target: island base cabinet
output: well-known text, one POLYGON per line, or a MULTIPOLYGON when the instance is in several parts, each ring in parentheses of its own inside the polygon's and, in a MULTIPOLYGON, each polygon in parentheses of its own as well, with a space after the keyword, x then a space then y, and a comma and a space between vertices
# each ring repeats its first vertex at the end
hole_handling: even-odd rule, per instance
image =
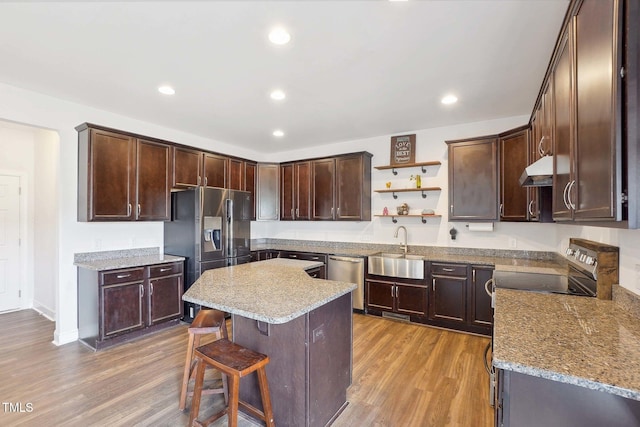
POLYGON ((640 402, 605 392, 505 370, 499 370, 499 388, 495 423, 497 427, 528 427, 551 426, 576 427, 624 427, 640 425, 640 402))
MULTIPOLYGON (((233 314, 233 342, 270 356, 270 362, 266 368, 275 422, 277 426, 324 426, 330 424, 341 412, 347 404, 346 391, 351 383, 352 363, 352 311, 351 294, 349 293, 284 324, 268 324, 233 314)), ((262 410, 262 405, 256 375, 252 374, 240 380, 240 399, 262 410)))

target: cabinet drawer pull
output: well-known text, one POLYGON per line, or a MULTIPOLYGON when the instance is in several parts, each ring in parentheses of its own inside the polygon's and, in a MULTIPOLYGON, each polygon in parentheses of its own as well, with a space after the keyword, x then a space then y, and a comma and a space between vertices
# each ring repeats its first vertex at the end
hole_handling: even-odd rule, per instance
POLYGON ((172 270, 172 268, 170 267, 166 267, 168 268, 162 268, 161 267, 160 272, 164 272, 172 270))
POLYGON ((443 271, 449 272, 453 272, 456 270, 452 268, 442 268, 443 271))
POLYGON ((140 298, 143 298, 144 294, 144 287, 141 283, 139 286, 140 288, 140 298))
POLYGON ((290 254, 289 257, 292 258, 297 258, 298 256, 294 254, 290 254))
POLYGON ((434 277, 432 280, 432 289, 435 293, 436 282, 436 280, 434 277))
POLYGON ((129 203, 127 207, 127 216, 131 216, 132 209, 132 205, 129 203))
POLYGON ((153 293, 153 282, 151 282, 150 285, 150 290, 149 295, 152 295, 153 293))
POLYGON ((138 218, 141 214, 141 204, 138 204, 137 207, 137 212, 138 218))
POLYGON ((132 275, 129 273, 127 274, 119 274, 115 277, 119 279, 130 277, 132 275))
POLYGON ((572 180, 569 185, 567 192, 567 200, 569 205, 569 209, 574 210, 576 209, 576 207, 574 203, 572 202, 571 197, 571 193, 572 189, 576 182, 575 180, 572 180))

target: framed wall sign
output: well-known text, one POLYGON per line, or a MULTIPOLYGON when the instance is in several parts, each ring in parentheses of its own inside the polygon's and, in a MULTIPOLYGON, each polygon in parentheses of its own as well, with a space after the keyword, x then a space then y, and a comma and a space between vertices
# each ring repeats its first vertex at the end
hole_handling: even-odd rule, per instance
POLYGON ((415 133, 410 135, 396 136, 391 137, 391 144, 390 165, 399 165, 415 163, 415 147, 416 137, 415 133))

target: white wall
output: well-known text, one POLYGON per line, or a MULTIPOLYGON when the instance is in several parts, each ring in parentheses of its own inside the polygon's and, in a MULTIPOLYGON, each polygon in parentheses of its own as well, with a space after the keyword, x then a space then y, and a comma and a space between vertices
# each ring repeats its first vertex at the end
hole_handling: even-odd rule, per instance
POLYGON ((58 181, 59 173, 58 169, 59 161, 59 138, 57 133, 47 130, 39 129, 35 131, 34 159, 34 225, 33 229, 34 239, 34 284, 33 307, 49 318, 54 319, 56 310, 56 291, 58 283, 58 181))

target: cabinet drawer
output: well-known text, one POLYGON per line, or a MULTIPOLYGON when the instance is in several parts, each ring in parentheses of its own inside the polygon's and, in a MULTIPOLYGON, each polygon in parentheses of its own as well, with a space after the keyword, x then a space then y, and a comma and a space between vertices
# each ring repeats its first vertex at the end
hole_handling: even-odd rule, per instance
POLYGON ((116 270, 101 272, 101 284, 104 285, 132 282, 144 280, 144 267, 129 269, 116 270))
POLYGON ((431 263, 431 273, 434 274, 444 275, 451 276, 467 276, 467 271, 468 265, 453 264, 431 263))
POLYGON ((175 262, 177 263, 172 263, 156 265, 149 266, 149 277, 153 278, 172 275, 177 274, 181 274, 183 271, 183 263, 179 262, 175 262))

